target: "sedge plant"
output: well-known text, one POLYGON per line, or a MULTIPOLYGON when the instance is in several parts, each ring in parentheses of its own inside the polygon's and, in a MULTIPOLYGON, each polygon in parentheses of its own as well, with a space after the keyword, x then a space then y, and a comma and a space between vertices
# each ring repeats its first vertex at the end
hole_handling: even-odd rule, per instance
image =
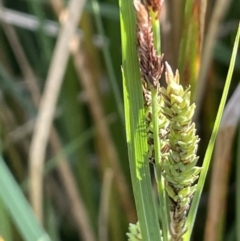
POLYGON ((178 71, 174 73, 170 65, 164 61, 160 46, 159 18, 163 1, 155 0, 140 1, 140 0, 129 1, 119 0, 120 9, 122 44, 124 101, 127 139, 131 176, 138 217, 138 222, 130 225, 128 235, 129 241, 160 241, 186 241, 190 240, 197 209, 210 161, 215 140, 231 79, 240 33, 240 28, 238 31, 226 83, 212 135, 205 155, 203 167, 197 167, 198 156, 196 156, 199 140, 193 119, 195 104, 191 102, 191 87, 183 88, 178 71), (153 163, 157 190, 157 196, 153 193, 149 163, 153 163), (165 73, 166 87, 160 86, 160 81, 165 73))

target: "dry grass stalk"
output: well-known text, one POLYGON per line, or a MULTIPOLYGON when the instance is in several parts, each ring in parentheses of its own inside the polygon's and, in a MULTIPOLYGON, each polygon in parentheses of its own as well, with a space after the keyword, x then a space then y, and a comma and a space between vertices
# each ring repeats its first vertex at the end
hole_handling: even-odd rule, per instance
POLYGON ((68 17, 63 25, 62 30, 58 38, 49 70, 43 95, 41 99, 38 116, 36 122, 29 153, 29 162, 30 168, 29 172, 30 178, 30 198, 35 212, 41 223, 42 220, 42 190, 43 192, 42 183, 43 166, 46 148, 56 106, 57 100, 61 86, 69 54, 69 47, 68 45, 70 40, 74 34, 82 12, 85 1, 71 0, 68 6, 68 17))

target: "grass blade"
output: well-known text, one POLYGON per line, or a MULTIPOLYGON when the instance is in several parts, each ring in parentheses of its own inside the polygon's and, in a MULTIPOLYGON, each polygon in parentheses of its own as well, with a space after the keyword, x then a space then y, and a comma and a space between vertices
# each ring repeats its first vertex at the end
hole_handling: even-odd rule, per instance
POLYGON ((131 176, 133 189, 142 236, 144 241, 157 241, 161 240, 159 229, 158 219, 155 202, 153 196, 149 168, 149 164, 147 158, 147 141, 145 131, 145 120, 141 84, 141 80, 136 50, 136 32, 135 28, 136 24, 133 9, 133 2, 131 1, 119 0, 120 10, 121 31, 122 47, 123 69, 123 83, 124 93, 125 115, 126 129, 129 159, 131 176))
POLYGON ((1 156, 0 161, 0 181, 1 185, 0 192, 0 197, 8 210, 12 218, 19 230, 23 237, 27 241, 50 241, 49 237, 42 228, 37 221, 29 205, 21 191, 16 182, 9 171, 4 161, 1 156))
POLYGON ((4 204, 0 198, 0 200, 0 232, 0 239, 1 241, 1 237, 6 241, 13 241, 13 235, 11 230, 12 226, 10 220, 10 218, 4 204))
POLYGON ((194 196, 187 220, 187 225, 189 228, 187 232, 184 236, 184 240, 190 240, 190 237, 192 232, 193 226, 196 216, 197 209, 205 181, 210 162, 214 146, 220 123, 227 97, 229 88, 230 86, 232 76, 238 48, 240 36, 240 25, 239 25, 234 45, 232 55, 228 72, 225 85, 220 104, 219 108, 212 133, 207 149, 204 159, 203 166, 200 176, 196 192, 194 196))
POLYGON ((202 36, 201 37, 200 16, 200 12, 201 6, 200 1, 187 0, 185 4, 185 12, 184 21, 183 36, 181 40, 180 52, 179 57, 179 70, 183 86, 191 85, 192 98, 194 98, 195 94, 196 81, 198 76, 199 69, 200 63, 200 55, 202 36))

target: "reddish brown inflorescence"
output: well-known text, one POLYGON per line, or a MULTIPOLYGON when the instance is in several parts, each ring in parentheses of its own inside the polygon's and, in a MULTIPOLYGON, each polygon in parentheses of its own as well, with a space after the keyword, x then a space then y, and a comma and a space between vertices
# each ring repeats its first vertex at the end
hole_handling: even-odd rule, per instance
POLYGON ((144 80, 149 84, 156 88, 159 82, 159 80, 163 71, 162 58, 162 56, 157 55, 156 51, 154 47, 153 36, 151 22, 149 16, 149 15, 145 7, 140 1, 136 0, 135 2, 134 0, 134 6, 136 10, 137 16, 137 43, 138 51, 140 66, 141 73, 144 80))

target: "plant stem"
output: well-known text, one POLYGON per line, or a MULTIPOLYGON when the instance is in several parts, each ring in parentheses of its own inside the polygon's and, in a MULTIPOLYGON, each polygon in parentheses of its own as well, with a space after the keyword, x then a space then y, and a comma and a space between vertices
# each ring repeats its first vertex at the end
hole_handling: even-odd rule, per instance
POLYGON ((152 105, 152 115, 153 127, 154 143, 156 172, 156 177, 158 189, 158 193, 160 202, 160 212, 162 224, 163 238, 164 241, 168 241, 168 226, 169 222, 167 212, 166 196, 164 184, 164 180, 162 174, 161 152, 161 146, 159 136, 159 129, 158 116, 159 110, 158 112, 159 107, 158 98, 158 90, 159 86, 156 87, 158 88, 151 87, 152 105))
POLYGON ((154 42, 154 46, 156 50, 158 55, 162 54, 161 53, 161 46, 160 29, 160 22, 158 18, 156 20, 156 13, 151 10, 150 9, 150 14, 152 25, 153 36, 154 42))
MULTIPOLYGON (((117 80, 113 66, 110 53, 109 47, 107 43, 104 43, 102 49, 103 53, 103 57, 105 61, 106 67, 107 73, 108 71, 109 80, 114 96, 117 108, 117 111, 122 122, 123 124, 124 120, 123 101, 120 95, 120 91, 118 85, 117 80)), ((91 0, 92 6, 92 8, 94 12, 95 22, 99 33, 104 39, 105 35, 105 34, 100 11, 100 5, 98 1, 96 0, 91 0)))
MULTIPOLYGON (((163 239, 164 241, 168 241, 168 227, 169 223, 167 209, 166 194, 165 189, 164 178, 162 175, 161 151, 161 146, 159 136, 159 126, 158 117, 159 111, 158 111, 160 107, 158 101, 158 91, 160 87, 158 84, 157 88, 155 88, 151 87, 152 105, 152 114, 153 128, 154 142, 156 173, 156 179, 158 188, 158 192, 160 203, 160 213, 162 225, 163 239)), ((160 23, 159 18, 156 18, 156 12, 154 12, 151 8, 150 13, 150 15, 152 24, 153 38, 154 42, 154 46, 158 55, 161 55, 161 48, 160 27, 160 23)))

